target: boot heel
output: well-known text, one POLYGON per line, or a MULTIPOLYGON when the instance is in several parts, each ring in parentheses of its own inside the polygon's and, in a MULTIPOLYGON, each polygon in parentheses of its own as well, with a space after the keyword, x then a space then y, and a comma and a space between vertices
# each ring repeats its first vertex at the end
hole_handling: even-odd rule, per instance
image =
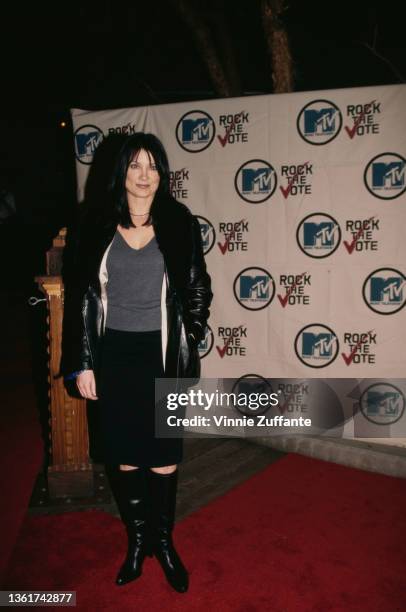
POLYGON ((126 471, 120 471, 120 490, 122 505, 124 509, 123 521, 126 526, 128 545, 126 558, 116 578, 116 583, 119 587, 139 578, 142 574, 142 567, 144 559, 146 555, 150 556, 150 550, 151 546, 147 524, 147 493, 145 479, 145 475, 139 467, 138 469, 126 471))
POLYGON ((165 575, 168 582, 174 590, 180 593, 184 593, 188 590, 189 582, 188 573, 179 556, 173 544, 172 535, 174 524, 177 489, 177 482, 178 474, 177 470, 169 474, 160 474, 150 470, 148 474, 152 506, 152 534, 153 552, 161 567, 165 575))

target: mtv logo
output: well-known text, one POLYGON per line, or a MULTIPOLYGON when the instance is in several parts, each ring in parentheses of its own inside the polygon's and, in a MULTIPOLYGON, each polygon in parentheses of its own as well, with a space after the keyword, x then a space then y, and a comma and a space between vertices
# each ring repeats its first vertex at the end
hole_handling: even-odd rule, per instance
POLYGON ((398 416, 401 406, 401 398, 399 393, 393 392, 387 392, 383 393, 375 391, 369 391, 367 395, 367 415, 372 416, 398 416))
POLYGON ((403 187, 405 182, 405 163, 401 161, 388 162, 390 163, 376 162, 372 164, 372 184, 373 188, 382 188, 386 187, 397 188, 403 187))
POLYGON ((257 168, 259 169, 247 168, 242 169, 242 191, 245 193, 251 192, 252 193, 261 193, 270 191, 273 171, 270 167, 257 168))
POLYGON ((331 106, 317 110, 313 109, 306 109, 304 112, 304 131, 306 135, 319 134, 333 134, 336 128, 335 121, 337 110, 331 106))
POLYGON ((303 332, 302 337, 302 353, 303 357, 315 357, 328 358, 332 356, 333 345, 336 339, 336 338, 333 334, 326 332, 316 334, 309 332, 303 332))
POLYGON ((88 155, 92 155, 102 140, 102 134, 96 130, 92 132, 84 133, 83 132, 76 135, 76 141, 77 151, 79 156, 88 155))
POLYGON ((326 248, 334 247, 335 234, 337 227, 332 221, 324 221, 320 223, 308 222, 304 222, 303 235, 304 247, 311 248, 311 247, 326 248))
POLYGON ((249 379, 245 379, 238 384, 238 393, 245 395, 249 395, 251 393, 266 393, 268 390, 268 388, 264 381, 254 379, 250 380, 249 379))
POLYGON ((265 300, 269 299, 269 294, 270 278, 264 275, 258 276, 254 276, 242 275, 240 278, 240 299, 254 299, 265 300))
POLYGON ((200 223, 201 235, 202 239, 203 247, 204 248, 208 247, 210 243, 210 233, 212 229, 210 225, 206 223, 200 223))
POLYGON ((403 299, 403 287, 405 283, 404 279, 400 277, 391 277, 387 278, 377 277, 372 277, 370 283, 370 299, 371 303, 395 304, 402 303, 403 299))
POLYGON ((202 118, 192 119, 189 118, 182 121, 182 140, 184 143, 199 142, 205 142, 209 140, 210 136, 210 127, 212 123, 210 119, 205 117, 200 117, 202 118))
POLYGON ((201 351, 203 351, 207 350, 208 346, 208 334, 205 335, 205 336, 200 342, 198 346, 198 350, 201 351))

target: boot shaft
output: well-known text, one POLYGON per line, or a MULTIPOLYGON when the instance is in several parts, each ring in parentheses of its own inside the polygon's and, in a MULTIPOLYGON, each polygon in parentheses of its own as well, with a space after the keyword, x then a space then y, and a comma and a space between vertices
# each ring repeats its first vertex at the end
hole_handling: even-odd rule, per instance
POLYGON ((129 527, 136 525, 140 525, 146 522, 149 513, 148 492, 145 469, 140 468, 132 470, 119 470, 117 477, 117 499, 121 517, 125 525, 129 527))
POLYGON ((163 529, 169 534, 173 529, 175 523, 176 505, 178 478, 178 469, 169 474, 160 474, 150 470, 148 476, 149 491, 151 502, 151 507, 152 521, 155 527, 160 530, 163 529))

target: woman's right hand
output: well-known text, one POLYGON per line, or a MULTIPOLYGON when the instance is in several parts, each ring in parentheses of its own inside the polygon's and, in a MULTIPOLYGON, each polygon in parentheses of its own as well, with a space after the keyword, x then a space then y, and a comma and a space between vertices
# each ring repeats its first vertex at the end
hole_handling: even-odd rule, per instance
POLYGON ((76 384, 81 396, 87 399, 93 400, 97 400, 98 398, 96 394, 96 385, 95 378, 93 370, 85 370, 79 374, 76 379, 76 384))

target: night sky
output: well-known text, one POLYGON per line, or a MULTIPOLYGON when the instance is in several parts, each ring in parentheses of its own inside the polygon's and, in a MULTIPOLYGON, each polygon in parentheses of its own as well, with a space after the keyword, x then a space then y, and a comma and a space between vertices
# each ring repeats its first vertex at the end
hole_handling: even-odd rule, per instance
MULTIPOLYGON (((74 158, 69 109, 73 107, 93 110, 146 105, 216 97, 207 70, 196 49, 193 37, 176 13, 170 0, 141 1, 99 0, 73 0, 45 8, 37 3, 27 7, 17 3, 2 8, 0 45, 3 110, 1 116, 0 172, 15 191, 20 218, 27 227, 35 226, 37 233, 44 229, 44 245, 68 222, 75 203, 74 158), (59 127, 61 119, 68 122, 66 129, 59 127)), ((399 83, 405 80, 406 64, 404 22, 395 7, 383 2, 360 0, 333 2, 290 0, 284 21, 289 36, 294 63, 296 91, 399 83), (375 42, 379 58, 365 46, 375 42)), ((244 94, 272 93, 271 72, 261 24, 259 0, 201 0, 200 4, 206 12, 220 6, 225 18, 223 26, 228 28, 234 47, 244 94)))

